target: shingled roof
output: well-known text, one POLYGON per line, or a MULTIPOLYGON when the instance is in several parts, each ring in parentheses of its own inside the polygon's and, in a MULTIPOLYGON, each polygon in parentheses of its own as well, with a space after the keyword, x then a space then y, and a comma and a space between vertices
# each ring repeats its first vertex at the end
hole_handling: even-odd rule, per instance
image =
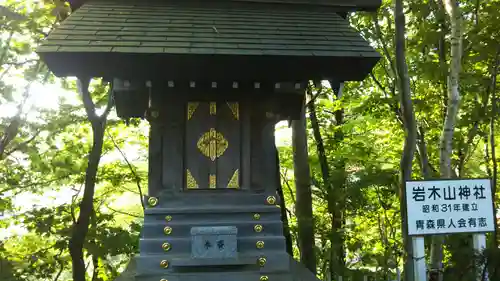
MULTIPOLYGON (((381 4, 382 0, 203 0, 204 3, 225 2, 256 3, 296 5, 310 5, 319 6, 334 7, 338 10, 349 11, 358 11, 360 10, 373 11, 379 8, 381 4)), ((69 3, 73 10, 76 10, 90 0, 65 0, 69 3)), ((162 1, 165 2, 172 0, 155 0, 158 2, 162 1)), ((189 1, 194 1, 192 0, 184 0, 184 2, 189 1)), ((103 0, 96 0, 101 1, 103 0)))
POLYGON ((350 27, 348 22, 332 10, 292 9, 283 6, 271 9, 256 4, 228 3, 215 5, 159 2, 155 4, 129 1, 89 1, 76 11, 50 34, 37 51, 57 76, 62 76, 87 74, 93 76, 128 76, 140 69, 143 74, 158 73, 158 65, 162 64, 163 75, 178 75, 185 71, 205 77, 218 74, 228 76, 228 66, 233 74, 260 76, 269 70, 284 78, 338 78, 344 80, 361 80, 379 59, 379 54, 354 30, 350 27))

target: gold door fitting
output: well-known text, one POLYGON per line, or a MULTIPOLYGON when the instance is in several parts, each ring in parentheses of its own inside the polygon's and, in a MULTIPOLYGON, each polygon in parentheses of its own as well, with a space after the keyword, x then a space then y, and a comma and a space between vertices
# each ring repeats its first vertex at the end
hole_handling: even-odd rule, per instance
POLYGON ((263 226, 259 224, 258 224, 254 226, 254 231, 258 233, 262 232, 263 230, 263 226))
POLYGON ((150 197, 148 200, 148 202, 149 206, 153 207, 157 205, 159 200, 157 199, 159 198, 154 197, 150 197))
POLYGON ((168 251, 171 249, 171 244, 167 242, 163 243, 162 246, 163 250, 167 252, 168 251))
POLYGON ((165 269, 169 267, 169 262, 166 260, 162 260, 160 264, 161 267, 165 269))
POLYGON ((167 225, 164 229, 164 233, 167 235, 170 235, 172 232, 172 227, 168 226, 167 225))
POLYGON ((268 204, 273 205, 276 203, 276 197, 274 196, 268 196, 266 201, 267 201, 268 204))

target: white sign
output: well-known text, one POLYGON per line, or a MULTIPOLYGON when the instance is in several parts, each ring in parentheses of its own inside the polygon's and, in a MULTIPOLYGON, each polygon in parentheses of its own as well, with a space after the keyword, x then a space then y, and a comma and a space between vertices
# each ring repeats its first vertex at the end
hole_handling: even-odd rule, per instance
POLYGON ((406 195, 407 209, 408 235, 421 235, 440 234, 461 233, 466 232, 481 233, 494 231, 494 215, 491 191, 491 181, 488 179, 469 179, 465 180, 412 181, 406 182, 406 195))

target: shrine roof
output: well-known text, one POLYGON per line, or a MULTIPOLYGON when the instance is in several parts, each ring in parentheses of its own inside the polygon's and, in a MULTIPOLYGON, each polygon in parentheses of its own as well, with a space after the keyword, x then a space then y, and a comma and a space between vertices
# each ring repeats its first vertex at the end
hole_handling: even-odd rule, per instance
POLYGON ((48 36, 37 51, 56 75, 65 76, 87 73, 94 76, 119 75, 128 75, 126 70, 132 71, 142 67, 144 71, 157 67, 159 63, 164 64, 163 69, 168 73, 168 67, 177 68, 170 71, 177 73, 191 67, 210 73, 222 63, 227 62, 222 72, 228 72, 227 68, 247 67, 246 76, 266 70, 283 72, 290 71, 289 67, 294 67, 297 78, 329 77, 343 75, 346 80, 358 80, 363 78, 379 59, 379 54, 341 17, 334 10, 298 9, 283 8, 268 9, 257 4, 195 4, 185 3, 181 4, 157 2, 153 5, 142 1, 110 1, 94 0, 86 3, 72 14, 48 36))
MULTIPOLYGON (((362 10, 373 11, 379 8, 381 4, 382 0, 201 0, 146 0, 142 2, 152 1, 159 2, 179 2, 208 3, 212 4, 219 2, 248 3, 261 3, 275 5, 303 5, 308 6, 312 5, 317 6, 336 7, 337 9, 344 10, 362 10)), ((88 0, 66 0, 74 10, 78 9, 80 7, 84 4, 90 1, 88 0)))

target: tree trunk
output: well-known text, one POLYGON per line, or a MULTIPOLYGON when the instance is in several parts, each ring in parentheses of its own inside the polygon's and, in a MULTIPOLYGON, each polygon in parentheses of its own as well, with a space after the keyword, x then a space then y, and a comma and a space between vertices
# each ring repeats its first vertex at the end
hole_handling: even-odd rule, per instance
MULTIPOLYGON (((496 56, 492 73, 491 97, 492 103, 491 109, 490 124, 490 145, 491 149, 492 169, 492 198, 496 198, 498 173, 498 165, 496 157, 495 129, 495 122, 498 110, 497 108, 496 85, 496 78, 498 73, 498 69, 500 61, 500 45, 497 49, 496 56)), ((492 241, 493 248, 498 248, 500 241, 499 242, 500 237, 499 234, 498 223, 496 219, 494 220, 495 226, 495 230, 494 237, 492 241)), ((498 211, 495 207, 495 219, 498 211)), ((494 206, 497 207, 496 200, 494 200, 494 206)))
MULTIPOLYGON (((447 84, 447 95, 446 114, 443 126, 440 143, 440 172, 442 178, 452 178, 453 174, 451 164, 453 137, 460 102, 459 83, 459 75, 461 68, 462 44, 461 14, 456 0, 443 0, 443 4, 447 13, 450 18, 451 30, 451 51, 449 72, 447 84)), ((442 268, 444 236, 434 236, 432 241, 431 254, 431 269, 437 272, 438 276, 438 280, 442 281, 442 268)))
POLYGON ((92 277, 92 281, 101 281, 98 275, 99 272, 98 269, 99 264, 98 266, 99 261, 98 257, 94 255, 92 255, 92 262, 93 270, 92 277))
POLYGON ((418 132, 419 130, 418 137, 418 144, 417 149, 419 153, 420 157, 421 170, 423 178, 426 179, 430 179, 432 176, 432 172, 429 161, 426 143, 425 140, 425 131, 423 127, 419 127, 418 132))
POLYGON ((93 144, 88 159, 88 165, 86 171, 83 197, 80 206, 80 211, 79 216, 72 230, 72 235, 69 244, 69 250, 72 261, 73 277, 74 281, 86 281, 86 268, 83 253, 83 249, 90 222, 90 219, 93 213, 93 206, 94 194, 97 177, 98 168, 102 152, 104 135, 107 116, 113 105, 113 100, 111 92, 108 97, 108 105, 103 115, 99 116, 95 113, 95 106, 90 96, 88 89, 90 79, 86 80, 79 79, 79 90, 82 97, 87 116, 91 124, 93 132, 93 144))
POLYGON ((411 180, 412 170, 412 164, 416 148, 417 134, 415 116, 411 96, 410 82, 408 74, 408 70, 405 58, 405 16, 403 10, 403 5, 402 0, 396 0, 395 7, 395 37, 396 59, 396 66, 399 84, 400 100, 404 124, 406 135, 402 158, 400 163, 401 169, 400 198, 400 204, 402 224, 402 234, 404 242, 404 246, 406 253, 404 277, 404 281, 414 281, 413 253, 412 240, 407 234, 407 214, 406 201, 405 182, 411 180))
MULTIPOLYGON (((312 91, 311 87, 308 90, 308 97, 310 101, 308 104, 309 113, 309 117, 311 122, 311 126, 313 131, 313 135, 315 140, 318 157, 322 174, 322 179, 325 186, 327 190, 331 190, 330 179, 330 173, 324 145, 316 112, 315 100, 313 100, 312 91)), ((321 81, 315 82, 315 86, 318 87, 318 91, 317 95, 321 94, 322 88, 321 81)))
MULTIPOLYGON (((345 257, 346 257, 344 245, 345 245, 345 239, 344 235, 346 202, 345 187, 347 178, 346 171, 346 163, 345 158, 342 157, 335 162, 335 176, 333 182, 332 196, 335 196, 337 204, 334 210, 333 215, 334 220, 333 223, 334 234, 336 234, 335 239, 338 240, 336 251, 337 255, 336 264, 340 269, 341 275, 344 275, 345 265, 345 257)), ((331 87, 337 101, 342 98, 343 83, 331 80, 330 81, 331 87)), ((340 128, 344 123, 344 111, 343 106, 334 111, 335 125, 340 128)), ((344 134, 343 129, 337 129, 334 134, 334 143, 339 146, 344 140, 344 134)))
POLYGON ((447 50, 446 35, 448 27, 446 21, 446 15, 442 1, 443 0, 436 0, 430 2, 436 10, 436 22, 440 28, 438 43, 438 51, 440 74, 442 95, 443 109, 442 115, 444 119, 446 115, 446 109, 448 101, 447 90, 447 60, 447 50))
MULTIPOLYGON (((91 258, 93 272, 92 273, 91 281, 103 281, 99 277, 99 256, 95 253, 89 253, 91 258)), ((90 220, 90 227, 93 231, 97 231, 97 214, 94 208, 92 208, 92 212, 90 220)), ((97 243, 98 243, 97 239, 93 239, 92 241, 89 241, 89 243, 92 243, 95 247, 97 250, 97 243)))
POLYGON ((459 108, 460 99, 459 86, 459 75, 461 67, 461 43, 462 39, 461 22, 461 17, 458 5, 455 0, 443 0, 446 10, 450 17, 451 25, 451 58, 449 75, 448 80, 448 100, 446 116, 444 122, 441 138, 440 157, 440 170, 442 178, 451 178, 452 174, 452 169, 451 162, 453 138, 454 129, 459 108))
POLYGON ((286 246, 286 250, 289 255, 293 257, 293 246, 291 234, 289 224, 287 213, 286 204, 282 187, 281 180, 279 153, 276 149, 276 170, 277 188, 278 188, 277 192, 280 199, 280 205, 281 217, 283 224, 283 233, 285 238, 286 246))
POLYGON ((316 262, 314 250, 315 249, 314 236, 314 225, 312 209, 312 198, 310 182, 311 182, 308 158, 308 153, 306 129, 306 119, 302 113, 301 119, 292 121, 292 141, 294 165, 294 172, 296 192, 296 213, 298 224, 298 242, 300 250, 300 261, 314 274, 316 274, 316 262))
MULTIPOLYGON (((332 183, 330 172, 323 141, 321 134, 320 127, 316 113, 316 107, 313 100, 311 88, 307 92, 310 100, 308 104, 309 113, 319 161, 321 169, 323 183, 327 193, 328 211, 331 217, 332 222, 330 238, 331 251, 329 267, 330 271, 330 280, 336 279, 336 275, 343 276, 345 262, 344 245, 344 241, 342 233, 343 225, 343 208, 341 203, 345 178, 336 178, 334 181, 336 185, 332 183)), ((343 123, 343 109, 335 110, 335 117, 336 125, 339 126, 343 123)), ((343 132, 339 130, 335 132, 334 140, 337 144, 342 142, 343 138, 343 132)), ((321 94, 322 88, 321 81, 316 81, 314 86, 318 87, 317 95, 321 94)), ((345 164, 337 168, 340 175, 345 175, 345 164)), ((341 96, 338 90, 337 93, 337 101, 341 96)), ((343 163, 345 161, 339 160, 343 163)))
MULTIPOLYGON (((336 245, 340 242, 336 234, 338 230, 335 226, 335 209, 337 200, 333 191, 333 187, 330 181, 330 173, 324 145, 316 112, 315 100, 312 93, 312 86, 309 86, 307 92, 309 102, 308 103, 309 116, 316 146, 317 154, 321 170, 321 174, 323 182, 323 185, 326 191, 326 198, 328 206, 328 213, 330 216, 332 222, 331 231, 329 235, 330 249, 330 254, 328 266, 329 270, 329 280, 335 280, 337 274, 341 274, 341 270, 337 269, 337 261, 339 253, 338 253, 336 245)), ((317 87, 317 91, 316 95, 320 95, 322 91, 321 81, 315 81, 314 86, 317 87)))
POLYGON ((101 156, 105 124, 96 122, 98 124, 92 124, 93 134, 93 145, 89 156, 85 179, 84 192, 81 204, 80 205, 80 213, 76 223, 73 228, 72 235, 69 245, 69 249, 73 264, 73 279, 76 281, 85 281, 86 272, 83 254, 83 248, 88 230, 91 215, 93 211, 93 202, 96 179, 97 179, 97 171, 101 156))

